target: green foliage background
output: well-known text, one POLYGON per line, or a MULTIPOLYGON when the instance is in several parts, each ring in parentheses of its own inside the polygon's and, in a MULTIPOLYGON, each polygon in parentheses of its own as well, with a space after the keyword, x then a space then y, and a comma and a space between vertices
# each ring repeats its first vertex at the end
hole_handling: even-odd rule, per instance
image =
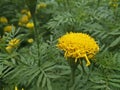
POLYGON ((36 10, 36 25, 38 32, 36 37, 36 35, 26 32, 26 28, 20 27, 15 23, 18 21, 18 14, 22 7, 23 6, 26 8, 25 2, 21 0, 0 0, 0 16, 5 16, 10 20, 10 24, 16 25, 16 30, 12 30, 12 32, 5 34, 2 33, 3 25, 0 24, 0 35, 3 36, 0 40, 0 90, 4 89, 5 90, 13 90, 16 85, 20 90, 22 87, 26 90, 120 90, 120 24, 119 26, 120 20, 120 0, 116 1, 118 5, 117 7, 112 6, 110 2, 114 3, 113 0, 55 0, 38 0, 37 3, 44 3, 48 6, 45 8, 41 8, 40 10, 36 10), (100 52, 96 55, 95 59, 91 60, 92 64, 88 67, 85 66, 86 61, 82 61, 82 64, 78 65, 77 69, 75 73, 75 83, 71 85, 71 70, 61 51, 56 47, 57 41, 58 38, 63 35, 67 32, 72 32, 70 31, 77 32, 82 32, 87 33, 95 38, 100 47, 100 52), (10 54, 5 51, 6 44, 10 39, 16 37, 21 38, 21 44, 18 49, 11 53, 10 54), (27 38, 32 37, 36 40, 31 44, 27 43, 23 44, 27 38), (44 18, 39 17, 42 15, 44 18), (38 44, 37 40, 39 41, 38 44), (38 54, 39 51, 39 56, 38 54))

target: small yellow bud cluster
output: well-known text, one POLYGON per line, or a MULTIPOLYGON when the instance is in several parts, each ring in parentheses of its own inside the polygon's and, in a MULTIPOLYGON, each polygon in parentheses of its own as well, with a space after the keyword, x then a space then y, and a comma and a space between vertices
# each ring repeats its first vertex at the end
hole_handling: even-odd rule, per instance
POLYGON ((31 38, 27 40, 29 44, 30 43, 33 43, 35 41, 31 38))
POLYGON ((111 0, 109 3, 111 7, 116 8, 117 8, 119 4, 118 5, 118 0, 111 0))
POLYGON ((0 16, 0 22, 1 24, 5 24, 5 26, 3 28, 4 32, 11 32, 13 28, 16 28, 12 25, 8 25, 8 19, 6 17, 2 16, 1 18, 0 16))
POLYGON ((4 17, 0 17, 0 23, 8 23, 8 19, 7 18, 3 16, 4 17))
MULTIPOLYGON (((15 86, 15 90, 18 90, 18 88, 19 87, 15 86)), ((24 88, 20 89, 23 90, 24 90, 24 88)))
POLYGON ((14 30, 15 28, 15 26, 11 25, 8 25, 4 27, 4 32, 11 32, 13 28, 14 30))
POLYGON ((9 53, 11 53, 13 49, 17 48, 20 43, 20 39, 15 38, 11 40, 10 40, 7 47, 6 46, 6 51, 9 53))
POLYGON ((30 22, 31 16, 31 14, 29 10, 25 9, 21 10, 21 13, 22 15, 19 20, 18 25, 20 26, 24 26, 29 29, 33 29, 34 27, 34 23, 32 22, 30 22))
POLYGON ((37 9, 40 9, 48 7, 47 6, 47 4, 43 2, 41 2, 37 5, 37 9))

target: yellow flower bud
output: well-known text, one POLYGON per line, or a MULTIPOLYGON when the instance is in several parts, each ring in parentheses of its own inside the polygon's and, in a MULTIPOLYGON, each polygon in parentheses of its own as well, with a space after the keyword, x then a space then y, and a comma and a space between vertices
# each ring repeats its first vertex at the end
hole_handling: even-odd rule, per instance
POLYGON ((118 6, 117 2, 116 4, 115 2, 113 5, 114 8, 117 8, 118 6))
POLYGON ((34 27, 34 23, 32 22, 30 22, 26 24, 26 27, 30 29, 33 29, 34 27))
POLYGON ((15 90, 18 90, 17 86, 15 86, 15 90))
POLYGON ((10 53, 12 52, 13 47, 11 46, 7 46, 6 49, 7 52, 10 53))
POLYGON ((20 39, 15 38, 11 40, 10 40, 8 44, 13 47, 17 47, 19 45, 20 41, 20 39))
POLYGON ((27 14, 28 18, 31 18, 31 14, 29 10, 26 14, 27 14))
POLYGON ((29 40, 28 38, 28 43, 33 43, 34 40, 31 38, 29 40))
POLYGON ((0 23, 8 23, 8 21, 6 17, 0 17, 0 23))
POLYGON ((29 11, 26 9, 22 9, 21 12, 23 14, 25 14, 29 11))
POLYGON ((48 7, 47 6, 47 4, 43 2, 41 2, 41 3, 37 5, 37 9, 44 8, 48 7))
POLYGON ((20 19, 20 21, 18 21, 22 24, 24 24, 28 23, 29 19, 27 15, 23 15, 20 19))
POLYGON ((15 26, 9 25, 4 27, 4 32, 11 32, 13 27, 15 26))

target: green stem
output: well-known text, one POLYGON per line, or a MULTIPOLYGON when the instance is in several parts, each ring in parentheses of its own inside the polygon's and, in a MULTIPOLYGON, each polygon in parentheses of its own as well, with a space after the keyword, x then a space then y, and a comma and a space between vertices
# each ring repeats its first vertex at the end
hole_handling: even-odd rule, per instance
POLYGON ((71 78, 69 85, 69 89, 72 88, 74 88, 75 78, 75 72, 78 65, 78 60, 76 63, 73 59, 69 59, 68 62, 70 66, 71 70, 71 75, 70 80, 71 78))
POLYGON ((72 77, 71 85, 73 85, 75 81, 75 68, 71 68, 71 79, 72 77))
POLYGON ((32 14, 32 17, 34 25, 34 36, 37 44, 37 48, 38 50, 37 54, 38 58, 37 56, 38 62, 38 66, 40 66, 40 59, 39 61, 40 55, 40 49, 39 51, 40 48, 39 43, 40 45, 39 38, 39 32, 37 28, 36 19, 36 18, 35 14, 32 14))

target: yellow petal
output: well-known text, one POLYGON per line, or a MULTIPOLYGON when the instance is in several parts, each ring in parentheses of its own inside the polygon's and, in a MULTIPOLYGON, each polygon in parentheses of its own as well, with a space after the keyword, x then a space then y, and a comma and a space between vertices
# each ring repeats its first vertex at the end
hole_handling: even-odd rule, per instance
POLYGON ((87 62, 86 66, 89 66, 91 64, 86 54, 85 56, 86 62, 87 62))

